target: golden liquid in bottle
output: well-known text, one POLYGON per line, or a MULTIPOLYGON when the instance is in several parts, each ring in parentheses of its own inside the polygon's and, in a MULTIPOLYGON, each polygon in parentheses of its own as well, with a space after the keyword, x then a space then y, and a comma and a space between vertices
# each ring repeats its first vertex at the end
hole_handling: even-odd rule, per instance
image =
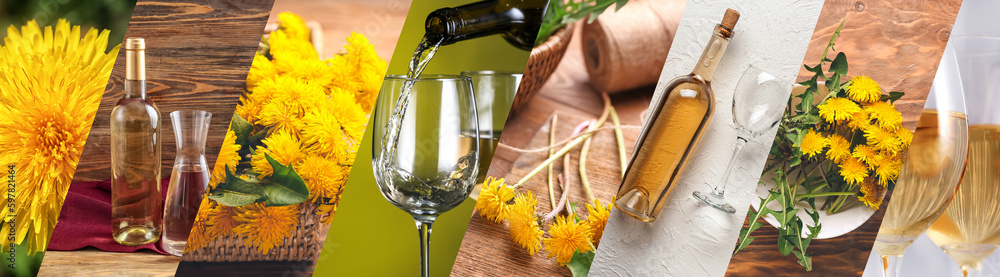
POLYGON ((653 221, 662 209, 664 200, 674 187, 677 178, 683 171, 685 161, 696 146, 702 132, 710 118, 712 113, 714 100, 709 86, 699 79, 691 76, 686 76, 671 82, 667 89, 666 99, 643 138, 625 175, 622 186, 619 190, 615 204, 618 209, 636 218, 646 222, 653 221))
POLYGON ((920 119, 890 201, 873 247, 881 256, 902 256, 908 246, 938 218, 952 199, 964 172, 968 153, 967 120, 964 114, 949 112, 941 114, 934 110, 925 110, 920 119))
POLYGON ((928 236, 965 270, 979 267, 984 259, 993 253, 1000 241, 1000 125, 971 125, 969 131, 968 162, 964 176, 954 198, 943 214, 933 223, 927 231, 928 236))

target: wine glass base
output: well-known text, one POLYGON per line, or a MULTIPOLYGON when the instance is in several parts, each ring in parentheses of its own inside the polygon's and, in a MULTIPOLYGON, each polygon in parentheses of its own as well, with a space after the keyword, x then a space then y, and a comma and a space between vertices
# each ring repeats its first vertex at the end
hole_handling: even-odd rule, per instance
POLYGON ((692 193, 693 197, 712 207, 727 213, 735 214, 736 210, 733 206, 726 202, 724 198, 711 193, 705 193, 698 191, 692 193))

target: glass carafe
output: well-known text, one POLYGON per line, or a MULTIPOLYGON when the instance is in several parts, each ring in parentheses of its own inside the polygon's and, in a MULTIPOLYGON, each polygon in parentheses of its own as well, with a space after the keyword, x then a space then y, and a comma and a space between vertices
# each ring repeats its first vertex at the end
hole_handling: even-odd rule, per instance
POLYGON ((176 140, 177 151, 171 175, 164 209, 163 224, 163 246, 166 251, 176 256, 182 255, 191 229, 208 184, 210 172, 205 157, 205 145, 211 116, 211 112, 201 111, 175 111, 170 113, 170 117, 176 140))

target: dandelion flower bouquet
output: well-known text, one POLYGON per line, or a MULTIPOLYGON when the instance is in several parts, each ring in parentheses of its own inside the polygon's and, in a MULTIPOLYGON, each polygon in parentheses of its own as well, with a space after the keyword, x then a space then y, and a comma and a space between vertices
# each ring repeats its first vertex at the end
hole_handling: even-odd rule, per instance
POLYGON ((4 223, 4 230, 15 229, 15 237, 0 236, 0 244, 3 252, 9 252, 12 245, 26 242, 30 256, 46 249, 64 200, 113 66, 119 47, 106 52, 110 31, 92 29, 82 34, 80 26, 74 26, 61 18, 56 25, 42 28, 33 20, 19 29, 11 25, 0 49, 0 161, 5 176, 16 183, 12 198, 4 197, 0 216, 4 223))
POLYGON ((319 224, 328 225, 334 213, 347 177, 386 69, 386 62, 377 56, 373 47, 363 35, 354 33, 347 38, 346 52, 322 61, 309 40, 310 31, 303 20, 295 14, 285 12, 279 15, 279 27, 262 41, 262 48, 255 57, 247 80, 247 88, 234 115, 211 176, 208 194, 199 211, 186 251, 195 251, 222 237, 237 238, 245 247, 253 248, 265 256, 274 249, 303 239, 295 239, 297 229, 319 224))
POLYGON ((850 202, 862 204, 873 210, 880 207, 885 192, 892 189, 902 166, 903 156, 913 137, 912 132, 902 126, 902 116, 893 103, 905 94, 901 92, 885 93, 877 82, 864 75, 849 78, 847 58, 842 51, 832 60, 826 58, 840 32, 839 27, 833 35, 819 64, 813 67, 805 66, 806 70, 815 74, 811 79, 798 84, 806 87, 805 92, 790 99, 771 150, 766 169, 775 185, 766 197, 762 197, 758 211, 750 211, 749 218, 751 225, 741 231, 736 253, 754 241, 750 234, 762 225, 757 219, 770 215, 779 220, 779 249, 783 255, 794 254, 807 270, 811 270, 811 255, 805 251, 812 239, 817 237, 822 226, 819 213, 834 214, 850 202), (803 209, 816 224, 807 225, 796 215, 802 203, 808 208, 803 209), (824 81, 830 93, 817 104, 813 102, 819 95, 819 81, 824 81), (768 209, 767 204, 775 201, 781 204, 781 209, 768 209), (802 99, 798 105, 793 105, 792 100, 796 97, 802 99), (829 62, 828 70, 822 67, 829 62))

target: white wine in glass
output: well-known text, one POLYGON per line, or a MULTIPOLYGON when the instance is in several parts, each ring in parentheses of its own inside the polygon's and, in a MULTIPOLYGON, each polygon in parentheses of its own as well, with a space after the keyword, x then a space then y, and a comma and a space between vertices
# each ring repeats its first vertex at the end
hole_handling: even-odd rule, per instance
POLYGON ((964 273, 975 272, 981 268, 982 263, 1000 244, 1000 125, 971 125, 969 129, 969 160, 963 180, 952 202, 945 211, 931 226, 927 231, 928 237, 953 259, 957 262, 964 273))

